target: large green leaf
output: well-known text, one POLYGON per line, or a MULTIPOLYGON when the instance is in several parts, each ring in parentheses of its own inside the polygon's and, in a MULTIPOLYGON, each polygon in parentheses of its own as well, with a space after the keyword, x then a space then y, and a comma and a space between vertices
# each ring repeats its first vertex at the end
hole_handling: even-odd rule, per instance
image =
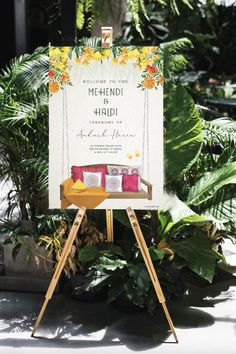
POLYGON ((203 138, 202 134, 201 121, 198 110, 196 108, 193 100, 183 86, 178 85, 174 91, 168 94, 168 96, 165 102, 166 109, 165 116, 165 160, 166 176, 169 182, 177 178, 175 177, 188 170, 196 160, 201 149, 203 138))
POLYGON ((170 230, 173 225, 173 221, 172 216, 168 210, 166 211, 161 211, 157 212, 157 216, 160 223, 159 232, 159 234, 163 237, 170 230))
POLYGON ((105 273, 99 272, 93 273, 89 272, 86 276, 81 277, 80 280, 79 285, 75 287, 74 292, 76 294, 80 294, 84 292, 92 292, 98 290, 104 286, 105 286, 109 283, 108 282, 110 275, 105 273))
POLYGON ((149 290, 151 282, 151 280, 146 267, 144 263, 140 263, 138 264, 132 264, 131 263, 129 272, 131 277, 134 279, 135 283, 139 289, 140 289, 144 292, 146 292, 149 290))
POLYGON ((164 250, 160 250, 156 248, 153 246, 152 245, 149 249, 149 251, 152 261, 157 261, 161 262, 164 258, 165 256, 165 252, 164 250))
POLYGON ((130 279, 125 283, 124 288, 125 290, 128 298, 136 305, 142 307, 144 306, 145 297, 143 293, 142 292, 139 288, 135 286, 134 282, 130 279))
POLYGON ((236 219, 236 186, 235 184, 231 184, 224 187, 217 191, 213 198, 210 199, 205 203, 200 206, 201 210, 202 213, 207 216, 211 215, 222 222, 235 221, 236 219))
POLYGON ((174 241, 170 239, 169 242, 176 251, 179 256, 185 259, 189 268, 200 276, 204 278, 210 282, 212 282, 214 276, 215 270, 216 260, 220 257, 213 251, 209 242, 206 238, 199 236, 194 236, 189 238, 188 238, 183 241, 174 241))
POLYGON ((123 260, 119 259, 114 260, 109 258, 105 256, 101 256, 103 257, 99 257, 99 258, 94 265, 91 266, 91 269, 95 269, 99 271, 114 271, 117 269, 121 269, 127 266, 127 262, 123 260))
POLYGON ((81 249, 78 255, 78 257, 79 261, 84 262, 89 262, 94 260, 99 257, 99 251, 97 247, 93 245, 88 245, 81 249))
POLYGON ((203 175, 190 190, 188 195, 187 202, 189 205, 193 205, 197 206, 205 202, 209 199, 213 197, 216 192, 222 187, 228 184, 236 184, 236 162, 231 162, 233 163, 228 163, 224 165, 220 168, 212 172, 208 172, 203 175))
POLYGON ((161 211, 156 214, 159 220, 160 224, 158 231, 162 238, 168 237, 178 234, 182 230, 191 225, 196 227, 200 227, 208 221, 206 217, 202 215, 199 215, 188 207, 185 203, 180 200, 176 195, 172 194, 164 193, 164 199, 163 208, 166 211, 161 211))
POLYGON ((124 210, 114 210, 113 213, 114 218, 120 222, 120 223, 129 228, 131 228, 131 225, 129 219, 127 215, 127 212, 124 210))
POLYGON ((181 231, 182 230, 191 225, 193 226, 200 227, 204 225, 207 221, 207 220, 204 216, 196 214, 195 214, 184 217, 172 226, 168 233, 169 236, 175 235, 181 231))
MULTIPOLYGON (((161 208, 163 210, 162 214, 163 214, 168 211, 171 216, 173 223, 175 224, 182 219, 188 216, 195 215, 195 212, 190 208, 182 201, 178 198, 176 194, 164 192, 161 208)), ((167 216, 168 222, 170 217, 168 217, 167 216)), ((162 229, 163 227, 165 225, 162 225, 162 229)), ((160 222, 162 221, 161 219, 160 222)))

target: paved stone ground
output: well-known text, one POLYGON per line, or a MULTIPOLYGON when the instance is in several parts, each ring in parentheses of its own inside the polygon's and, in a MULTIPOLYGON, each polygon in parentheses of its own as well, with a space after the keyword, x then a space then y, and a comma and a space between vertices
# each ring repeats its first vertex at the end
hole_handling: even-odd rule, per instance
POLYGON ((180 301, 168 306, 174 322, 180 343, 176 345, 170 332, 161 308, 154 316, 150 316, 144 312, 126 314, 119 312, 109 305, 102 303, 84 303, 76 301, 66 294, 55 295, 49 303, 35 338, 30 337, 33 326, 44 298, 43 294, 0 292, 0 354, 17 353, 21 354, 34 353, 57 354, 72 353, 95 354, 100 353, 125 354, 136 352, 150 354, 155 353, 208 354, 235 353, 236 323, 236 277, 213 286, 195 291, 185 302, 180 301))

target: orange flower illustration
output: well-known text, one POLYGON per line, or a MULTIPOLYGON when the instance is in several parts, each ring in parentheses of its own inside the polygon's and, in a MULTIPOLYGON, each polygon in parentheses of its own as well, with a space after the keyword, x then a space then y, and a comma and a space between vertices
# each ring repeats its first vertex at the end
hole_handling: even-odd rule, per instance
POLYGON ((67 82, 70 80, 69 74, 67 72, 63 72, 60 78, 60 80, 62 83, 67 82))
POLYGON ((49 82, 49 89, 50 93, 55 93, 59 91, 60 90, 60 86, 58 82, 56 81, 54 82, 49 82))
POLYGON ((154 78, 150 77, 146 77, 144 80, 143 84, 144 88, 149 89, 153 89, 155 86, 156 82, 154 78))
POLYGON ((151 74, 156 74, 157 70, 157 68, 155 66, 151 65, 147 65, 146 70, 151 74))
POLYGON ((163 85, 164 83, 164 77, 163 76, 159 76, 161 77, 157 77, 159 78, 157 79, 160 84, 163 85))
POLYGON ((49 72, 49 77, 52 78, 55 76, 55 71, 52 69, 50 69, 49 72))

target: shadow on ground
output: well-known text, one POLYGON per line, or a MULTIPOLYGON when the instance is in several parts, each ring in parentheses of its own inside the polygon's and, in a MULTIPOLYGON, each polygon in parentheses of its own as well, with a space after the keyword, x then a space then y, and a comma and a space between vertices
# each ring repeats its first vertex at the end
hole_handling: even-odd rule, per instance
MULTIPOLYGON (((65 294, 55 295, 49 303, 39 328, 34 338, 30 337, 31 332, 43 300, 43 295, 24 293, 5 293, 0 294, 0 304, 2 319, 0 325, 1 346, 21 347, 74 348, 87 348, 124 345, 131 350, 140 351, 153 348, 165 343, 175 343, 170 331, 161 307, 161 305, 153 317, 145 312, 124 314, 103 303, 83 303, 75 300, 65 294)), ((184 300, 167 304, 178 334, 178 328, 191 328, 212 326, 215 321, 222 321, 226 319, 215 318, 203 310, 193 307, 211 307, 220 302, 230 300, 231 294, 228 287, 236 285, 236 280, 233 278, 221 284, 196 291, 192 290, 190 296, 184 300)))

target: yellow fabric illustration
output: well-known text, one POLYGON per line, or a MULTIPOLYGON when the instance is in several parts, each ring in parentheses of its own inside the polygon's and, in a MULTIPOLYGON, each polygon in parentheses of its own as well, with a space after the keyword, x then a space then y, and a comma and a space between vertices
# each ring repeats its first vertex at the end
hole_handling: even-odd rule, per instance
POLYGON ((77 192, 82 192, 86 190, 87 189, 84 183, 79 179, 72 185, 72 188, 71 186, 72 191, 77 192))
POLYGON ((105 193, 104 188, 89 188, 84 191, 79 193, 72 190, 73 180, 70 178, 63 182, 64 188, 64 196, 61 201, 61 208, 66 208, 72 204, 78 207, 84 206, 88 209, 92 209, 95 208, 105 200, 111 193, 106 192, 105 193))

